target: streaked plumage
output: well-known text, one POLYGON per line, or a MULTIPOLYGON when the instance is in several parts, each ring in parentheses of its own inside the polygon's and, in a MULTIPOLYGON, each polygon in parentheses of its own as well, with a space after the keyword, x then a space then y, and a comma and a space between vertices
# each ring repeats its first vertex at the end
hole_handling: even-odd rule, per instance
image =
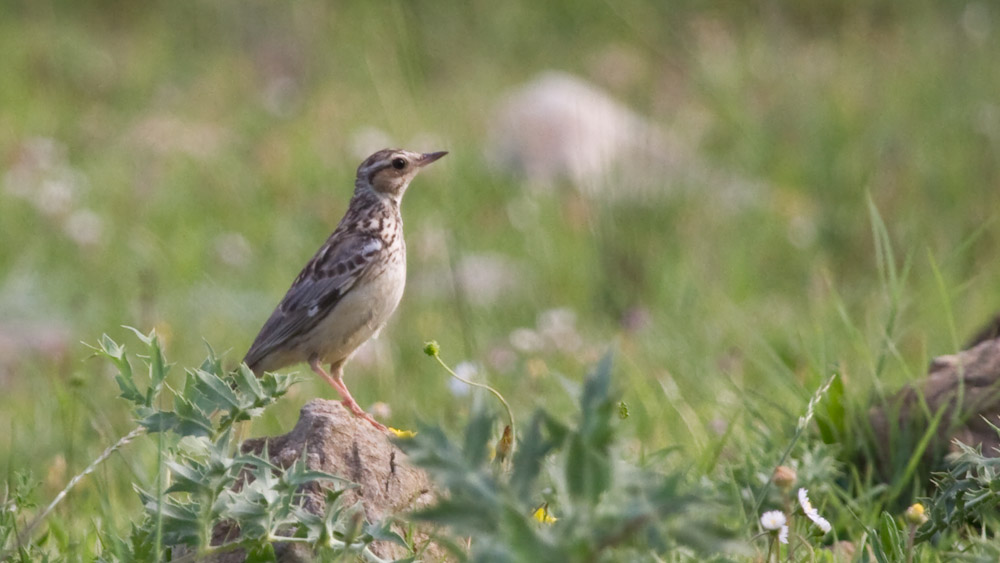
POLYGON ((358 167, 354 193, 346 213, 335 230, 297 277, 281 302, 266 322, 244 358, 244 362, 257 374, 305 361, 341 393, 345 406, 380 428, 384 428, 359 408, 341 381, 343 365, 360 345, 378 333, 400 301, 405 286, 406 268, 405 246, 399 205, 409 183, 421 168, 444 156, 444 152, 422 154, 396 149, 385 149, 370 156, 358 167), (332 374, 323 370, 320 363, 330 363, 332 374))

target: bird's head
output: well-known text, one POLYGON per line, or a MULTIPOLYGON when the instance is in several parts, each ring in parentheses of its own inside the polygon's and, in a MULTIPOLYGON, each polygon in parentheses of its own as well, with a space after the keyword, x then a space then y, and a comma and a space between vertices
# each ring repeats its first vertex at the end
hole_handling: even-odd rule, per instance
POLYGON ((402 197, 410 182, 422 168, 444 156, 448 152, 417 153, 399 149, 383 149, 371 155, 358 167, 357 172, 356 187, 361 188, 367 188, 382 196, 390 198, 398 202, 402 197))

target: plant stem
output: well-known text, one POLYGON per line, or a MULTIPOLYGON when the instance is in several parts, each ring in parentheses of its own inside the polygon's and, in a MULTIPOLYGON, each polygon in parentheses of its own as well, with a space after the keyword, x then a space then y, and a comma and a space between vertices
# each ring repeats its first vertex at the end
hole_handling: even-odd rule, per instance
POLYGON ((917 526, 911 524, 909 527, 909 531, 907 539, 907 548, 906 563, 912 563, 913 557, 915 538, 917 526))
MULTIPOLYGON (((492 387, 486 384, 474 382, 464 378, 458 375, 441 359, 439 354, 435 351, 432 356, 452 377, 468 385, 486 389, 496 397, 502 404, 506 412, 511 431, 511 435, 516 437, 515 424, 511 409, 509 405, 502 395, 492 387)), ((512 439, 511 444, 511 450, 509 455, 513 454, 514 446, 514 442, 512 439)))
POLYGON ((80 473, 73 477, 67 484, 54 498, 39 515, 37 515, 18 537, 15 547, 7 551, 0 552, 0 560, 4 560, 12 551, 19 550, 30 538, 33 531, 54 509, 83 478, 93 472, 96 468, 116 451, 129 443, 145 431, 145 427, 137 426, 111 446, 106 449, 80 473))
POLYGON ((157 507, 155 517, 154 553, 156 554, 156 561, 160 561, 163 556, 163 547, 162 543, 163 531, 163 514, 164 499, 163 474, 164 470, 163 453, 165 447, 164 438, 164 432, 161 431, 157 433, 157 465, 156 488, 157 507))
MULTIPOLYGON (((807 406, 806 414, 799 418, 794 435, 775 466, 784 465, 791 453, 795 445, 804 433, 815 412, 815 407, 819 402, 833 383, 838 374, 835 371, 814 393, 807 406)), ((758 513, 766 495, 773 481, 773 473, 765 485, 758 492, 754 504, 753 513, 758 513)))

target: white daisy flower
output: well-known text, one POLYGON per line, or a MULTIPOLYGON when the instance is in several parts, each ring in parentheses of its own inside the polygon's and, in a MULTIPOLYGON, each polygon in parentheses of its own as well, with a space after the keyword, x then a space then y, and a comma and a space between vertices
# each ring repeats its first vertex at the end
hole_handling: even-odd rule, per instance
POLYGON ((786 523, 786 518, 783 512, 776 510, 763 513, 760 520, 762 526, 767 530, 773 531, 782 528, 786 523))
POLYGON ((788 545, 789 526, 783 525, 780 529, 778 537, 780 543, 788 545))
POLYGON ((830 532, 832 527, 829 521, 822 517, 812 505, 808 497, 808 491, 804 488, 800 488, 798 491, 798 499, 805 515, 818 527, 822 530, 824 534, 830 532))

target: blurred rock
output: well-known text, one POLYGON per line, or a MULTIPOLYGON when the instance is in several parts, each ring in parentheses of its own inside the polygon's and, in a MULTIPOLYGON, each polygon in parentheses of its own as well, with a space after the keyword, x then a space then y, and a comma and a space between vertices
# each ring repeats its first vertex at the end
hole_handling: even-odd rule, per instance
POLYGON ((638 196, 666 192, 682 185, 712 185, 716 189, 735 188, 746 192, 753 184, 712 170, 676 136, 662 130, 594 85, 566 73, 549 71, 507 94, 494 110, 489 135, 488 159, 498 168, 522 177, 533 187, 551 188, 561 181, 568 181, 583 193, 613 198, 638 196))
POLYGON ((890 454, 909 457, 910 453, 897 451, 896 442, 903 438, 915 444, 926 429, 930 418, 944 410, 939 427, 925 453, 925 460, 933 461, 953 446, 952 441, 957 440, 972 446, 981 445, 983 455, 999 457, 1000 440, 996 430, 989 425, 1000 425, 1000 339, 988 339, 960 353, 935 358, 931 364, 928 377, 905 387, 882 405, 872 408, 869 417, 882 458, 880 462, 886 467, 891 466, 890 454))
POLYGON ((569 74, 557 72, 547 72, 508 94, 494 111, 495 117, 491 129, 490 155, 499 166, 512 172, 522 175, 535 185, 549 186, 561 179, 567 179, 582 189, 596 189, 616 166, 626 161, 635 161, 640 154, 646 159, 660 150, 664 139, 648 122, 598 88, 569 74))
MULTIPOLYGON (((326 472, 354 482, 359 487, 346 490, 344 497, 347 507, 361 501, 367 521, 373 522, 429 505, 435 497, 430 480, 424 472, 409 465, 402 451, 393 445, 385 434, 349 413, 339 402, 315 398, 302 408, 299 421, 291 432, 281 436, 245 440, 240 451, 260 454, 266 445, 272 463, 283 468, 291 467, 306 452, 307 465, 311 469, 326 472)), ((321 485, 314 483, 304 487, 304 509, 321 516, 325 509, 325 494, 321 485)), ((308 561, 313 559, 312 554, 300 545, 282 545, 275 548, 279 561, 308 561)), ((400 558, 406 556, 404 548, 389 542, 374 542, 371 551, 382 558, 400 558)), ((432 542, 423 554, 424 560, 443 560, 445 552, 432 542)), ((245 561, 245 553, 232 551, 211 560, 217 563, 245 561)), ((213 533, 213 543, 221 542, 224 537, 231 540, 237 532, 219 525, 213 533)), ((414 541, 418 547, 429 541, 427 534, 417 530, 414 541)), ((397 525, 394 531, 406 538, 409 531, 397 525)))

